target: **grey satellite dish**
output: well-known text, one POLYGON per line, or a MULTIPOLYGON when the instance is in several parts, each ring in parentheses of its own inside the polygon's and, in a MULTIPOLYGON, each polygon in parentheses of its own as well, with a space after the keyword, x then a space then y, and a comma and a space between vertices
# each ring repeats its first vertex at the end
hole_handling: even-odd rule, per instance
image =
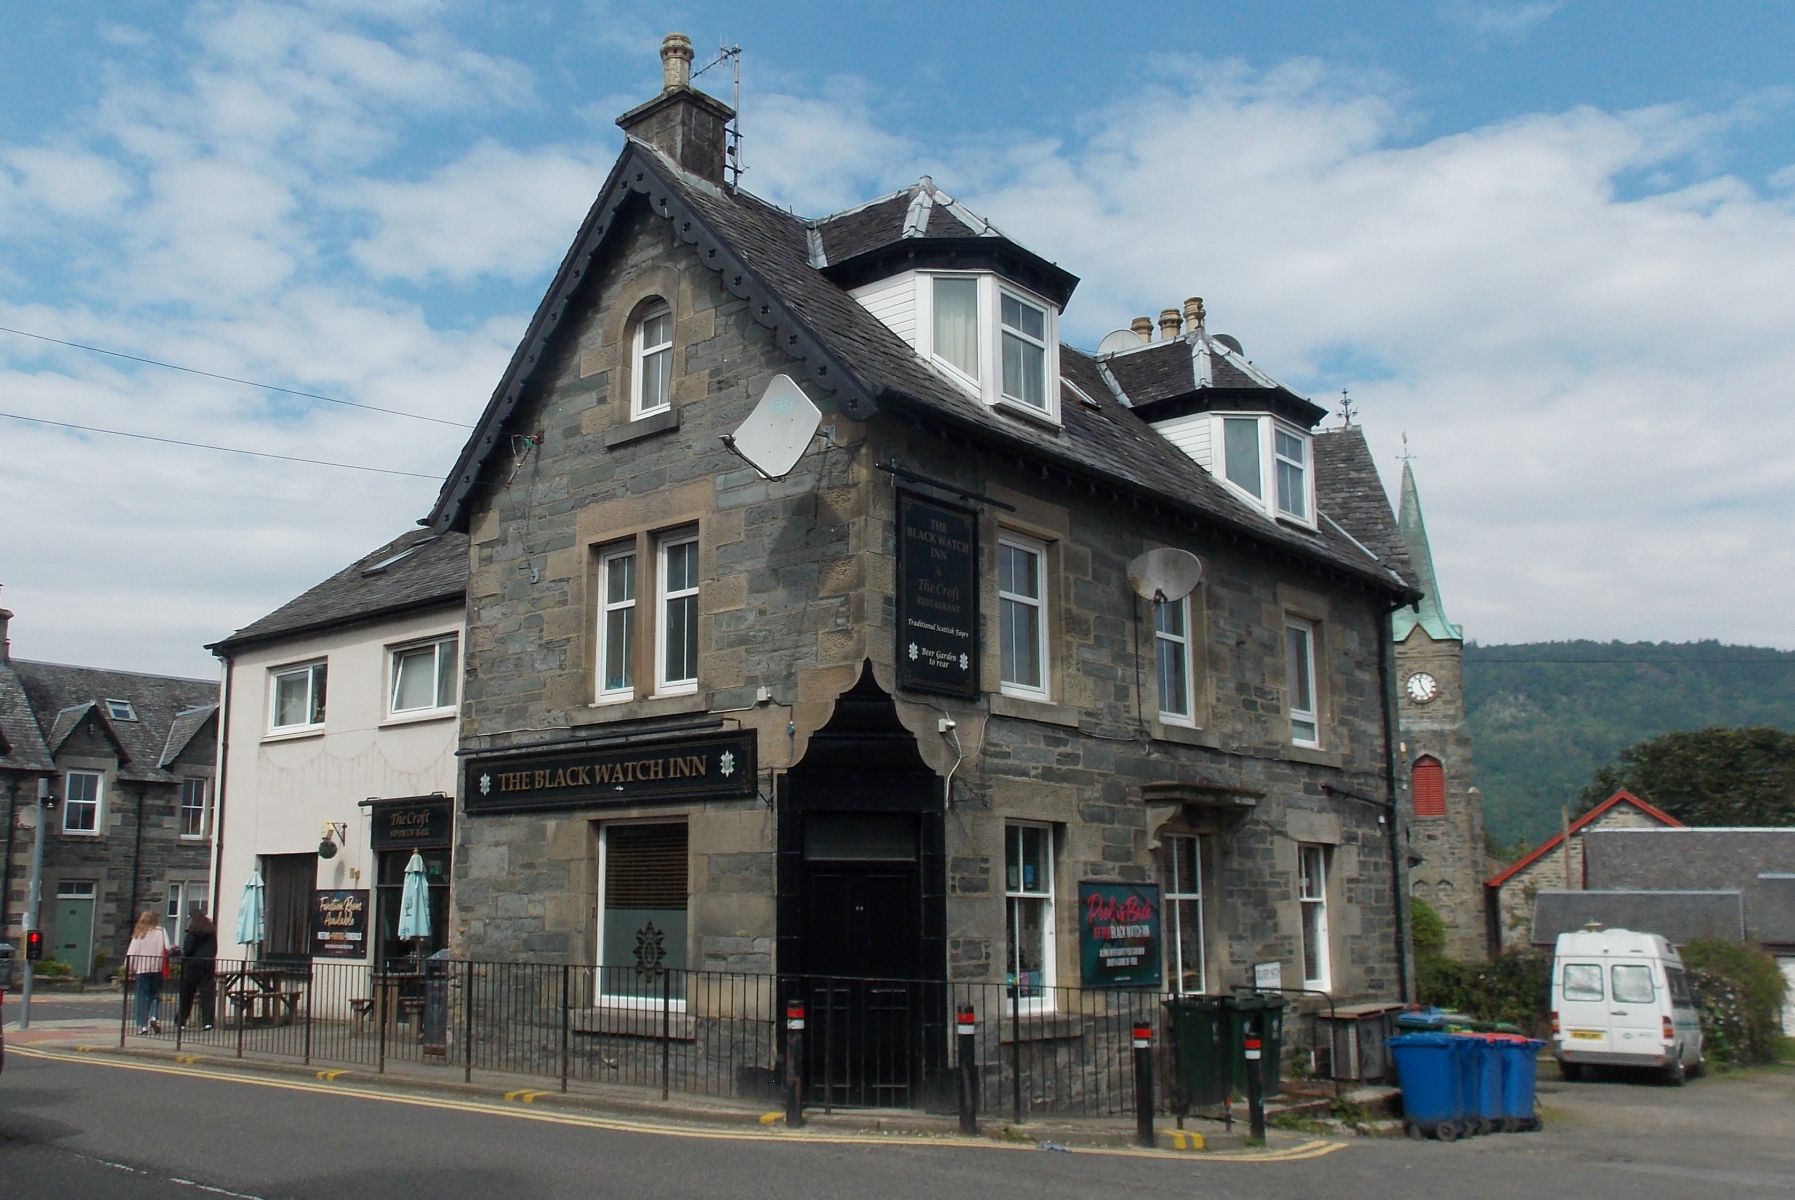
POLYGON ((1215 334, 1213 340, 1236 355, 1243 355, 1243 349, 1238 339, 1229 334, 1215 334))
POLYGON ((775 376, 749 416, 732 434, 720 435, 723 444, 769 480, 779 480, 789 474, 816 434, 822 414, 795 381, 782 374, 775 376))
POLYGON ((1105 335, 1098 345, 1097 352, 1098 356, 1105 356, 1140 347, 1143 343, 1139 335, 1130 329, 1117 329, 1105 335))
POLYGON ((1201 581, 1203 570, 1201 561, 1195 554, 1179 549, 1161 547, 1146 552, 1131 560, 1127 570, 1128 581, 1138 596, 1158 602, 1174 602, 1190 594, 1201 581))

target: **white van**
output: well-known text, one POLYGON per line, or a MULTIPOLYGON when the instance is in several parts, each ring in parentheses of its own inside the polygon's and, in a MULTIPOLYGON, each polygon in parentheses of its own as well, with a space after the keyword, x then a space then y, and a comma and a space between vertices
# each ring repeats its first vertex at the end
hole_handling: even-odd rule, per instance
POLYGON ((1680 956, 1664 937, 1655 934, 1597 927, 1558 935, 1551 978, 1553 1052, 1565 1080, 1579 1080, 1588 1066, 1623 1066, 1659 1069, 1667 1081, 1679 1085, 1705 1067, 1700 1021, 1680 956))

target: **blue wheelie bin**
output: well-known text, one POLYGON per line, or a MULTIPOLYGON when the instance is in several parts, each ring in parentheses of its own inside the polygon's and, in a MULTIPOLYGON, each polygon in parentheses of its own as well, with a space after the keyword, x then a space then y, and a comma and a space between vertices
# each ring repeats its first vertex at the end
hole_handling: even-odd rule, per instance
POLYGON ((1393 1054, 1402 1095, 1405 1129, 1414 1137, 1432 1136, 1449 1143, 1466 1131, 1465 1051, 1460 1038, 1442 1033, 1407 1033, 1390 1038, 1387 1044, 1393 1054))
POLYGON ((1466 1085, 1467 1126, 1478 1133, 1488 1133, 1502 1127, 1504 1119, 1504 1063, 1499 1044, 1486 1033, 1453 1034, 1463 1045, 1467 1068, 1466 1085))
POLYGON ((1493 1034, 1490 1039, 1497 1049, 1502 1063, 1502 1127, 1505 1132, 1534 1131, 1542 1127, 1536 1108, 1536 1081, 1538 1053, 1544 1045, 1543 1041, 1510 1034, 1493 1034))

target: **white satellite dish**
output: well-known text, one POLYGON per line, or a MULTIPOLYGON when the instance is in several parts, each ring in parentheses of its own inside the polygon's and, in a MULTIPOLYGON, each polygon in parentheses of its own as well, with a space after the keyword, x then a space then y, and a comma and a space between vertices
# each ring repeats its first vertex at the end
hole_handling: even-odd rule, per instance
POLYGON ((1097 354, 1101 357, 1140 347, 1144 344, 1138 334, 1132 330, 1124 328, 1115 330, 1105 335, 1098 345, 1097 354))
POLYGON ((1203 572, 1201 560, 1195 555, 1182 549, 1161 547, 1146 552, 1131 560, 1127 570, 1128 581, 1138 596, 1158 602, 1171 602, 1179 600, 1190 594, 1201 581, 1203 572))
POLYGON ((748 418, 732 433, 719 436, 725 446, 742 458, 769 480, 779 480, 789 474, 816 434, 822 414, 797 383, 781 373, 773 378, 748 418))

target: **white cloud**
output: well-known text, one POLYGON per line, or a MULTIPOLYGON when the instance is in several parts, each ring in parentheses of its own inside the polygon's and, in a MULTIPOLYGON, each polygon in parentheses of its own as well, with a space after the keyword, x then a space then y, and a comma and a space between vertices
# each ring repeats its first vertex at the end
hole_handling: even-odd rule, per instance
POLYGON ((1518 40, 1555 15, 1564 6, 1559 0, 1535 0, 1525 3, 1496 3, 1471 0, 1452 0, 1438 8, 1441 19, 1479 36, 1518 40))

